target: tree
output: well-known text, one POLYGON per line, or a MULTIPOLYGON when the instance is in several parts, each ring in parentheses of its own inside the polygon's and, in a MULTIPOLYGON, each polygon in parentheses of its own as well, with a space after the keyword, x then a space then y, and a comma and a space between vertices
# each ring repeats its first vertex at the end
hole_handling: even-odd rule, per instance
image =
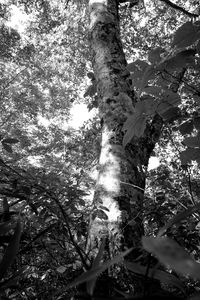
MULTIPOLYGON (((119 5, 118 1, 111 0, 106 2, 92 1, 89 2, 90 21, 90 29, 89 36, 92 54, 92 60, 100 113, 103 121, 101 152, 99 162, 99 173, 94 197, 95 209, 92 218, 91 227, 95 225, 95 216, 106 219, 102 213, 102 210, 112 209, 114 205, 118 210, 116 221, 119 221, 122 237, 122 245, 129 248, 132 247, 135 249, 140 247, 141 238, 144 233, 143 222, 143 203, 146 177, 148 162, 154 148, 160 137, 163 126, 163 121, 171 121, 171 115, 178 117, 176 106, 179 102, 178 90, 185 74, 185 69, 182 58, 188 58, 192 63, 192 58, 197 51, 192 49, 181 51, 169 60, 164 61, 164 65, 160 64, 159 68, 155 65, 161 61, 160 54, 162 50, 160 48, 149 54, 149 61, 153 64, 146 67, 144 75, 141 82, 139 94, 141 94, 155 70, 159 70, 165 72, 169 68, 173 69, 173 65, 169 66, 172 61, 177 63, 181 56, 181 61, 180 65, 175 66, 175 70, 180 69, 175 75, 170 85, 171 91, 167 92, 164 88, 160 89, 160 95, 165 96, 166 100, 157 102, 143 98, 138 99, 132 85, 132 80, 129 70, 135 71, 135 65, 128 67, 120 38, 119 25, 119 5)), ((174 44, 179 48, 186 47, 198 40, 199 35, 194 35, 192 43, 182 42, 178 32, 174 39, 174 44)), ((129 255, 129 259, 134 260, 140 254, 133 252, 129 255)), ((186 23, 188 27, 193 26, 192 23, 186 23)))

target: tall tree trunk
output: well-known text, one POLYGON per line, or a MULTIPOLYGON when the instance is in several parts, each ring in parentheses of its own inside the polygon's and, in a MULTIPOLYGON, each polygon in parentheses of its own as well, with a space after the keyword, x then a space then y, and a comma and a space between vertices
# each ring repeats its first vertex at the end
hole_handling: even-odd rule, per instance
MULTIPOLYGON (((118 0, 89 0, 90 26, 89 36, 92 54, 92 61, 97 87, 100 115, 103 120, 101 152, 99 162, 99 174, 96 186, 94 201, 97 208, 102 205, 110 210, 111 214, 115 210, 115 220, 119 223, 122 236, 123 246, 130 248, 140 246, 141 237, 144 233, 143 224, 143 203, 145 184, 145 179, 149 158, 157 140, 161 130, 162 122, 158 115, 151 124, 147 126, 143 137, 139 138, 134 137, 131 142, 124 149, 122 144, 124 133, 122 129, 124 123, 129 115, 134 112, 134 106, 137 100, 132 85, 130 74, 127 69, 127 64, 120 37, 118 6, 118 0)), ((95 226, 95 220, 92 225, 95 226)))

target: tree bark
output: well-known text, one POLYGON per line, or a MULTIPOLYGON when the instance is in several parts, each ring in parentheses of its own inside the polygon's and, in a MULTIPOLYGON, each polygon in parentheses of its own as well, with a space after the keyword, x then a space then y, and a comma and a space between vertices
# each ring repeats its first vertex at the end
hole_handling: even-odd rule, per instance
MULTIPOLYGON (((157 115, 152 123, 147 125, 144 135, 140 138, 134 137, 131 142, 124 148, 122 145, 124 133, 122 129, 127 117, 134 112, 134 106, 137 101, 132 85, 120 36, 118 8, 118 0, 92 0, 89 2, 90 22, 89 36, 92 55, 92 61, 97 87, 100 114, 103 120, 101 152, 99 162, 99 173, 95 191, 94 202, 97 209, 102 205, 110 210, 109 216, 112 221, 119 226, 123 248, 130 247, 139 248, 141 241, 141 237, 144 233, 143 222, 143 203, 145 184, 145 180, 149 158, 161 132, 162 122, 161 118, 157 115)), ((94 219, 91 226, 91 232, 96 233, 93 229, 97 224, 94 219)))

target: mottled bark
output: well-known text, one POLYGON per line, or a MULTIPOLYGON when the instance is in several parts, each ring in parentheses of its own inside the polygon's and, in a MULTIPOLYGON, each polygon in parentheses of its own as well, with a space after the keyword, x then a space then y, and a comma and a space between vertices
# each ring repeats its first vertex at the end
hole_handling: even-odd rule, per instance
POLYGON ((152 124, 148 124, 143 137, 141 138, 133 138, 132 142, 124 149, 122 144, 124 133, 122 129, 124 123, 129 115, 134 112, 134 106, 137 100, 134 93, 121 41, 120 36, 118 6, 118 0, 91 0, 89 4, 90 16, 90 25, 89 36, 93 61, 92 61, 97 87, 100 114, 103 119, 102 140, 102 144, 101 153, 99 161, 99 174, 96 186, 95 199, 94 198, 96 207, 102 205, 110 209, 111 213, 116 207, 115 219, 119 224, 122 236, 123 246, 128 247, 136 247, 140 246, 140 241, 143 234, 143 200, 147 167, 149 158, 161 131, 162 121, 158 115, 152 124))

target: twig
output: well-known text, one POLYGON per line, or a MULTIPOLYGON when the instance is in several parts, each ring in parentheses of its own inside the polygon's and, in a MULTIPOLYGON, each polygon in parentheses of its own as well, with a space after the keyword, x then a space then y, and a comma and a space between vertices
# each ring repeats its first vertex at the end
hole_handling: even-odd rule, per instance
POLYGON ((199 15, 194 13, 189 12, 185 9, 184 8, 177 5, 169 0, 161 0, 159 1, 163 2, 172 8, 176 10, 178 10, 178 11, 183 13, 191 18, 195 18, 199 17, 199 15))

